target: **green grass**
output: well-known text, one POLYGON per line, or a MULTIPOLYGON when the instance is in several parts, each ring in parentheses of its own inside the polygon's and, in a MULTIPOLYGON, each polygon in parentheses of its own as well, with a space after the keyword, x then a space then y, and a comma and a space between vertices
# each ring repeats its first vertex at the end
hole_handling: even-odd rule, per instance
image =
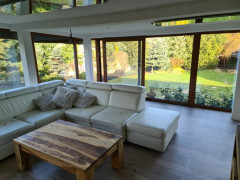
MULTIPOLYGON (((232 91, 234 83, 234 78, 235 74, 214 70, 200 70, 202 71, 198 71, 197 82, 197 86, 196 90, 199 91, 206 91, 215 99, 219 99, 221 93, 227 93, 232 94, 233 91, 232 91)), ((175 72, 165 71, 159 71, 152 73, 146 73, 145 80, 146 92, 150 91, 149 90, 149 84, 153 83, 154 82, 158 82, 159 84, 159 88, 171 88, 176 89, 180 87, 183 88, 183 91, 187 96, 188 94, 190 78, 190 71, 187 71, 175 70, 175 72)), ((133 75, 127 75, 120 78, 116 78, 109 81, 107 82, 115 83, 119 83, 137 85, 137 75, 135 74, 133 75)), ((157 98, 163 98, 159 89, 154 91, 157 93, 157 98)))
MULTIPOLYGON (((190 78, 190 71, 176 72, 160 71, 156 71, 158 72, 150 73, 146 73, 146 83, 148 83, 148 81, 157 81, 161 84, 166 86, 168 85, 172 87, 174 87, 178 86, 182 84, 183 87, 189 86, 190 78)), ((203 70, 198 72, 197 85, 217 87, 228 87, 232 88, 233 86, 234 76, 235 74, 224 72, 218 72, 214 70, 203 70)), ((121 83, 137 85, 137 76, 136 74, 134 75, 127 75, 120 78, 113 79, 108 82, 115 83, 121 83)))

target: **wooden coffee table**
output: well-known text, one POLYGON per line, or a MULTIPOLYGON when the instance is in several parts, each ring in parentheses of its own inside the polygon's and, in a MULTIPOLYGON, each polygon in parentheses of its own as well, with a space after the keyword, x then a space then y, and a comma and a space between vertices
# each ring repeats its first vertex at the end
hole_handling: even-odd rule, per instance
POLYGON ((94 169, 104 161, 107 157, 111 155, 111 163, 113 168, 120 169, 123 164, 123 140, 121 136, 103 131, 60 120, 58 120, 45 126, 20 137, 14 139, 14 145, 18 168, 23 171, 31 167, 31 155, 32 155, 48 162, 64 169, 72 173, 76 174, 78 180, 94 179, 94 169))

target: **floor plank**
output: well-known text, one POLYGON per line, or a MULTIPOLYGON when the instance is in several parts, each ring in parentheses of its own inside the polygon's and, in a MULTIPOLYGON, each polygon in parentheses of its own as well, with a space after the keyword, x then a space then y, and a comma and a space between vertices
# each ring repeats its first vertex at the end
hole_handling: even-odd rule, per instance
MULTIPOLYGON (((231 113, 208 110, 161 103, 147 102, 147 106, 179 111, 181 115, 179 122, 179 127, 176 134, 173 138, 165 152, 161 153, 156 151, 128 143, 124 143, 124 167, 117 171, 111 168, 111 163, 109 159, 95 171, 95 179, 98 180, 135 180, 167 180, 224 180, 229 179, 230 173, 232 156, 234 140, 235 130, 237 122, 231 120, 231 113)), ((0 180, 74 180, 76 176, 46 162, 33 158, 32 161, 32 168, 30 171, 22 172, 18 171, 14 155, 0 161, 0 180)))

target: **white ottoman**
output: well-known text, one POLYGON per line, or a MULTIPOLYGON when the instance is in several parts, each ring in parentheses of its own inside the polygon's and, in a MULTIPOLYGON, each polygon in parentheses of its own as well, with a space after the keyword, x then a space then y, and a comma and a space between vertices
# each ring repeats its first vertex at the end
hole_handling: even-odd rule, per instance
POLYGON ((135 116, 127 122, 127 141, 136 144, 156 150, 163 152, 164 152, 166 148, 176 131, 178 127, 178 120, 180 116, 179 112, 150 107, 147 107, 137 115, 135 116))

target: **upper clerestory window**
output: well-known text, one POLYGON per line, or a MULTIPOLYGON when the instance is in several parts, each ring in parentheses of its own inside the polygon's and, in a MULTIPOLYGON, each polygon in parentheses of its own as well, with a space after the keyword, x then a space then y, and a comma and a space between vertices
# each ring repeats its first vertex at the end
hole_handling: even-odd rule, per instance
POLYGON ((161 26, 163 27, 170 26, 185 25, 199 23, 219 22, 224 21, 233 21, 240 20, 240 15, 219 15, 217 16, 213 16, 199 17, 195 17, 183 19, 167 20, 163 20, 157 21, 153 23, 151 23, 155 26, 161 26))
POLYGON ((31 13, 40 13, 53 11, 58 10, 71 8, 79 6, 86 6, 90 5, 99 4, 106 2, 106 0, 29 0, 31 1, 30 3, 31 9, 31 13))

